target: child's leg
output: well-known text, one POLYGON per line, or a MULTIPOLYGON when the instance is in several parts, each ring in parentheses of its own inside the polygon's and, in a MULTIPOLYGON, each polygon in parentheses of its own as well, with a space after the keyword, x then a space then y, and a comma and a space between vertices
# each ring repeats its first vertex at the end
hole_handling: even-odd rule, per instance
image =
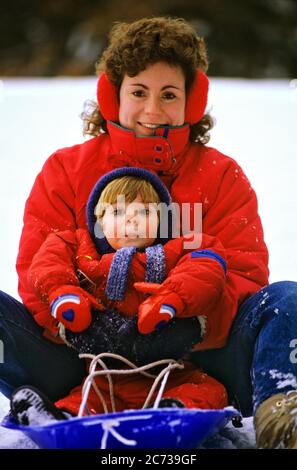
MULTIPOLYGON (((71 391, 68 396, 65 397, 56 402, 55 405, 59 408, 68 412, 75 416, 78 414, 82 400, 82 386, 78 386, 71 391)), ((85 415, 92 414, 90 415, 100 414, 105 412, 104 407, 100 399, 95 391, 93 387, 91 387, 88 397, 87 406, 83 414, 85 415)), ((107 380, 104 378, 100 380, 97 379, 96 382, 101 393, 102 394, 106 404, 108 412, 111 412, 112 410, 110 395, 107 380)), ((116 411, 121 411, 125 409, 125 405, 115 393, 114 398, 115 403, 116 411)))
MULTIPOLYGON (((168 388, 163 395, 163 399, 171 398, 177 400, 182 403, 185 407, 190 408, 213 409, 221 409, 228 405, 227 393, 224 386, 216 380, 199 370, 195 370, 190 376, 187 373, 186 382, 175 387, 168 388)), ((180 377, 177 381, 180 382, 180 377)))
MULTIPOLYGON (((78 386, 71 391, 69 395, 54 403, 41 391, 29 385, 20 387, 13 392, 11 399, 11 413, 15 420, 20 424, 33 426, 43 425, 53 421, 69 419, 72 416, 77 416, 79 411, 82 400, 82 386, 78 386)), ((105 410, 100 399, 92 387, 88 396, 87 405, 83 414, 84 416, 104 413, 105 410)), ((111 412, 112 410, 109 392, 106 387, 106 383, 101 378, 101 387, 99 387, 107 406, 108 411, 111 412)), ((124 410, 124 406, 119 399, 115 396, 116 411, 124 410)))
MULTIPOLYGON (((167 406, 165 399, 174 399, 177 406, 184 406, 188 408, 217 409, 227 406, 227 394, 223 385, 200 370, 195 368, 191 365, 187 364, 184 370, 177 371, 173 372, 169 378, 163 397, 163 402, 162 406, 167 406)), ((126 375, 128 376, 113 377, 113 395, 115 403, 116 411, 121 411, 125 409, 138 409, 142 408, 153 383, 153 379, 139 375, 135 376, 126 375)), ((42 403, 42 411, 46 410, 56 419, 57 419, 55 409, 70 412, 74 417, 78 414, 82 399, 82 386, 78 386, 73 389, 69 395, 58 401, 54 405, 49 403, 44 399, 42 403)), ((83 415, 104 413, 104 408, 100 399, 92 386, 88 396, 87 407, 83 415)), ((109 412, 112 412, 110 393, 108 382, 105 377, 96 377, 96 383, 105 400, 109 412)), ((149 405, 152 406, 158 392, 157 388, 149 405)), ((44 417, 48 420, 48 415, 44 417)))
MULTIPOLYGON (((187 363, 184 370, 173 371, 170 375, 162 398, 173 398, 177 400, 186 407, 191 408, 216 409, 222 408, 228 405, 227 393, 224 386, 216 380, 192 365, 187 363)), ((134 376, 120 377, 115 387, 115 391, 117 398, 121 400, 124 409, 137 409, 142 407, 153 384, 153 379, 138 375, 134 376)), ((152 406, 159 390, 158 386, 149 405, 152 406)))

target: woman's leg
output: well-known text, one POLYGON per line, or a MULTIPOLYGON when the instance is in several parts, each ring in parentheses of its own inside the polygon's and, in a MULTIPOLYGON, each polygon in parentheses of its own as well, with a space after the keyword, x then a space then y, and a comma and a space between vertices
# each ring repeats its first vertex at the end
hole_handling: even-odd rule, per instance
POLYGON ((44 338, 42 334, 42 328, 38 326, 24 305, 5 293, 0 291, 0 391, 9 398, 15 388, 27 384, 32 385, 43 391, 53 401, 63 397, 75 386, 81 382, 85 374, 85 362, 79 359, 76 352, 66 346, 54 343, 44 338))
POLYGON ((244 302, 240 308, 231 330, 226 347, 219 349, 193 353, 192 358, 195 362, 223 383, 227 388, 230 400, 238 402, 244 416, 251 415, 262 402, 272 395, 297 389, 297 357, 294 353, 294 347, 297 348, 297 282, 284 281, 268 285, 244 302))

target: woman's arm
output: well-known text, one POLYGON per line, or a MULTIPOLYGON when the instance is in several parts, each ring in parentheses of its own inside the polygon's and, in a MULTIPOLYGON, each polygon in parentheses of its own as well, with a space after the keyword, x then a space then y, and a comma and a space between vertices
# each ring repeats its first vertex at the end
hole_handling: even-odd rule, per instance
POLYGON ((76 227, 75 217, 72 208, 74 205, 74 194, 66 174, 62 161, 57 152, 46 161, 41 172, 37 177, 25 206, 23 231, 21 236, 16 266, 19 277, 19 293, 26 307, 30 310, 38 324, 48 329, 57 331, 56 322, 50 317, 48 305, 44 303, 37 297, 33 286, 28 283, 27 273, 33 258, 41 246, 44 241, 49 235, 58 231, 69 230, 75 231, 76 227))

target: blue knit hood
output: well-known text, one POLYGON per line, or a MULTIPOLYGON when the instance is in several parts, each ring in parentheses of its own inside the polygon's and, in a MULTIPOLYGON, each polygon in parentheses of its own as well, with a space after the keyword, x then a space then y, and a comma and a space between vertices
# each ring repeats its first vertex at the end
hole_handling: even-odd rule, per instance
MULTIPOLYGON (((115 251, 110 245, 106 239, 98 222, 95 215, 95 209, 102 192, 109 183, 115 179, 126 176, 138 177, 146 180, 152 185, 158 194, 161 202, 166 204, 167 207, 172 205, 172 200, 169 191, 157 175, 145 169, 133 167, 122 167, 111 171, 99 179, 92 190, 87 203, 86 211, 87 223, 88 229, 97 249, 100 254, 111 253, 115 251)), ((173 217, 172 210, 168 211, 161 211, 160 216, 160 221, 157 238, 154 244, 164 244, 172 238, 172 229, 173 217), (159 231, 163 221, 168 220, 168 237, 164 238, 161 238, 159 231)))

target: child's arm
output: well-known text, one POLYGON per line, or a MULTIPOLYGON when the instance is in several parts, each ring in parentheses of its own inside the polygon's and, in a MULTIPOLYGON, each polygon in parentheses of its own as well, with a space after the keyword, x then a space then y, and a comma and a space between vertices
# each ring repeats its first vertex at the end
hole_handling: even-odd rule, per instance
POLYGON ((49 291, 54 287, 58 287, 65 284, 79 286, 79 280, 77 276, 77 269, 81 270, 89 277, 95 281, 100 278, 100 271, 103 271, 103 266, 94 246, 87 231, 83 229, 79 229, 75 231, 69 230, 53 233, 48 236, 34 256, 30 267, 28 270, 27 279, 30 286, 42 301, 47 301, 49 291))
POLYGON ((88 275, 92 271, 97 273, 97 279, 100 268, 100 262, 99 257, 86 230, 80 229, 74 232, 69 230, 50 234, 41 246, 33 258, 31 265, 28 271, 28 282, 39 298, 48 305, 48 318, 45 318, 45 326, 49 326, 52 321, 53 327, 51 330, 55 334, 57 323, 60 322, 73 331, 81 331, 88 327, 91 321, 91 306, 101 310, 102 307, 95 298, 87 292, 79 287, 79 282, 76 272, 77 266, 82 264, 88 260, 88 275))
POLYGON ((138 324, 140 332, 146 334, 151 332, 160 327, 175 316, 186 317, 207 314, 220 297, 224 288, 226 279, 226 263, 224 257, 224 250, 220 243, 213 237, 203 235, 201 247, 193 252, 185 248, 186 238, 175 239, 165 245, 166 260, 168 265, 172 267, 172 261, 176 262, 176 266, 170 270, 167 278, 161 285, 146 283, 135 283, 136 289, 148 294, 153 294, 139 307, 139 319, 138 324))

